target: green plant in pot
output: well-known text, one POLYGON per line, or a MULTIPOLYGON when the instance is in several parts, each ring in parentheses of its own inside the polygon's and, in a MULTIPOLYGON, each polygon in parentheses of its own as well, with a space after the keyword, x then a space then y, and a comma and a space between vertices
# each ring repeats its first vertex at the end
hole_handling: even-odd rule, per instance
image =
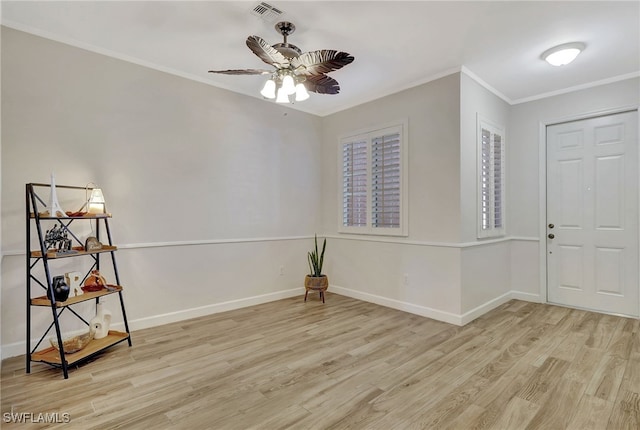
POLYGON ((322 274, 322 270, 326 245, 326 238, 324 239, 321 252, 319 252, 317 237, 317 234, 315 237, 315 246, 313 250, 308 253, 308 262, 310 270, 310 274, 305 276, 305 302, 306 302, 309 291, 319 291, 320 297, 324 304, 324 293, 328 287, 328 280, 327 276, 322 274))

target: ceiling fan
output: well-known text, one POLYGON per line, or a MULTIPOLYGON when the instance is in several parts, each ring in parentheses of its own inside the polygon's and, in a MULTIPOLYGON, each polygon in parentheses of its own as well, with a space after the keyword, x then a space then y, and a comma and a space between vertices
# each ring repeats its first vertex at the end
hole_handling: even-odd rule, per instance
POLYGON ((295 95, 295 101, 302 101, 309 97, 308 91, 323 94, 338 94, 340 89, 338 82, 326 74, 354 62, 354 57, 347 53, 333 50, 319 50, 302 53, 299 47, 287 42, 287 37, 295 31, 295 25, 289 22, 280 22, 275 25, 276 30, 283 36, 284 41, 271 46, 264 39, 254 35, 247 38, 246 44, 253 53, 266 63, 273 66, 276 70, 253 69, 209 70, 210 73, 233 75, 271 75, 260 92, 265 98, 274 99, 280 103, 290 103, 290 96, 295 95))

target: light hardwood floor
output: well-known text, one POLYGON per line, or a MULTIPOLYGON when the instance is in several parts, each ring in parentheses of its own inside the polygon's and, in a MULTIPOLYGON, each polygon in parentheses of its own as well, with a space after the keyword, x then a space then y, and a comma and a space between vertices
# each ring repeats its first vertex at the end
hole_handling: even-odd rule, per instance
MULTIPOLYGON (((62 429, 280 429, 553 429, 640 429, 640 363, 639 320, 512 300, 462 328, 334 294, 328 293, 324 306, 315 295, 303 304, 302 296, 132 333, 133 348, 121 343, 92 361, 70 371, 70 378, 65 381, 59 371, 34 362, 31 375, 24 374, 24 357, 10 358, 2 362, 1 405, 3 416, 13 408, 13 413, 69 413, 70 423, 49 426, 62 429)), ((41 424, 3 424, 2 428, 48 428, 41 424)))

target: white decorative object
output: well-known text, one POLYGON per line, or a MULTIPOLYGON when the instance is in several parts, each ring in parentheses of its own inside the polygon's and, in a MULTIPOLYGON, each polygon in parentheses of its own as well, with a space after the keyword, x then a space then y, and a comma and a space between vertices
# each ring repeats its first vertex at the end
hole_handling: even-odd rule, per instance
POLYGON ((82 294, 85 292, 81 289, 82 283, 82 272, 69 272, 64 274, 67 285, 70 287, 70 296, 72 293, 75 297, 82 294))
POLYGON ((51 176, 50 196, 48 208, 51 217, 67 217, 66 213, 61 207, 58 201, 55 184, 55 176, 52 171, 51 176))
POLYGON ((111 312, 103 308, 102 303, 98 303, 96 306, 96 315, 90 322, 90 328, 92 331, 95 330, 94 339, 100 339, 106 337, 108 334, 112 315, 111 312))
POLYGON ((102 190, 99 188, 92 189, 90 197, 87 203, 87 207, 88 213, 95 214, 106 214, 106 204, 102 190))

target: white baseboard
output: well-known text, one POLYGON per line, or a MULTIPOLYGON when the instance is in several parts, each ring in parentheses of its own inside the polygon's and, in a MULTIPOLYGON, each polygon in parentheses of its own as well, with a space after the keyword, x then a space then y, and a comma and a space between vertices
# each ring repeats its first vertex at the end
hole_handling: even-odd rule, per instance
POLYGON ((200 317, 256 305, 292 297, 299 295, 303 295, 305 289, 301 288, 285 290, 272 293, 224 302, 212 304, 200 307, 183 310, 129 321, 130 330, 139 330, 200 317))
MULTIPOLYGON (((256 305, 292 297, 303 295, 304 288, 295 288, 297 289, 284 290, 272 293, 219 303, 148 317, 133 320, 129 320, 129 329, 132 331, 144 329, 204 316, 256 305)), ((2 359, 13 357, 25 354, 26 349, 26 345, 25 341, 2 345, 1 354, 2 359)), ((112 328, 118 330, 124 330, 124 322, 117 322, 112 325, 112 328)), ((85 331, 79 330, 80 331, 65 333, 70 336, 81 334, 85 331)), ((33 348, 39 339, 32 339, 31 344, 33 348)), ((135 346, 135 334, 131 337, 135 346)))
MULTIPOLYGON (((338 294, 395 309, 460 326, 464 325, 506 302, 512 299, 541 303, 540 295, 516 291, 511 291, 487 302, 461 315, 410 303, 334 285, 330 285, 330 290, 338 294)), ((272 293, 208 305, 129 321, 129 327, 131 331, 139 330, 232 310, 302 295, 303 289, 296 288, 272 293)), ((1 346, 1 359, 25 354, 26 343, 22 341, 1 346)), ((121 322, 113 325, 115 329, 123 330, 125 325, 121 322)), ((36 343, 38 339, 32 339, 32 346, 36 343)), ((78 333, 65 333, 69 335, 82 334, 78 333)), ((133 339, 135 345, 135 335, 133 339)))
POLYGON ((346 288, 334 285, 330 285, 330 290, 338 294, 391 308, 430 318, 441 321, 457 325, 463 325, 462 319, 460 315, 423 306, 384 297, 372 294, 346 288))
POLYGON ((532 302, 537 303, 542 303, 544 302, 541 297, 540 294, 535 294, 517 291, 511 291, 511 298, 519 300, 532 302))
POLYGON ((510 291, 479 306, 463 314, 456 314, 423 306, 384 297, 342 287, 334 285, 330 285, 330 290, 342 295, 403 311, 460 326, 467 324, 477 318, 497 307, 513 299, 541 303, 540 297, 535 294, 527 293, 516 291, 510 291))
POLYGON ((461 325, 465 325, 486 313, 507 302, 513 298, 510 291, 502 295, 487 302, 465 313, 460 316, 462 323, 461 325))

